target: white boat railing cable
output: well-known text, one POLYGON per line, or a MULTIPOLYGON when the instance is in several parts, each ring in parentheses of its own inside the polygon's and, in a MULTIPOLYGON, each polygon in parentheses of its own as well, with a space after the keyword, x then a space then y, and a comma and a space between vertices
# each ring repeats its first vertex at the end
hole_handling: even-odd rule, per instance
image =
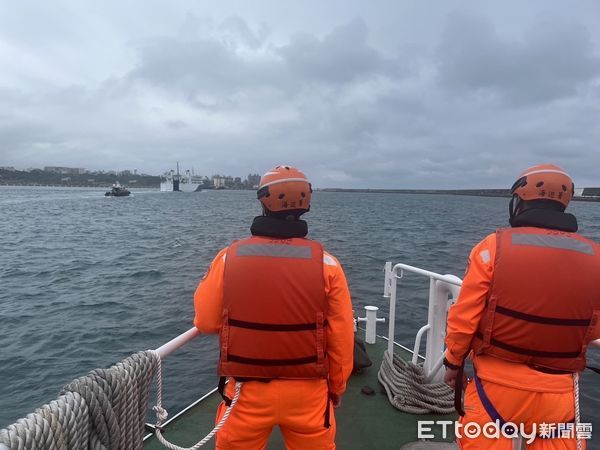
POLYGON ((430 282, 429 291, 428 322, 417 331, 413 353, 413 363, 417 363, 423 335, 427 333, 427 341, 423 369, 428 382, 438 382, 442 380, 443 376, 441 369, 443 361, 445 334, 448 308, 458 297, 463 280, 453 275, 443 275, 405 264, 400 263, 393 266, 391 262, 387 262, 384 267, 385 278, 384 285, 384 297, 390 298, 388 337, 388 356, 391 364, 393 356, 393 345, 395 334, 395 313, 397 301, 397 281, 403 278, 406 271, 429 278, 430 282))

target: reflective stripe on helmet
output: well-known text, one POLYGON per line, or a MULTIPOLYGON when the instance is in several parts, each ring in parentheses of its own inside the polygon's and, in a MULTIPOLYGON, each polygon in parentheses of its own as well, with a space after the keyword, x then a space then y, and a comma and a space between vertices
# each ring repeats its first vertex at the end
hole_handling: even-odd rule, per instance
POLYGON ((287 182, 303 182, 308 183, 308 180, 305 178, 284 178, 286 179, 281 179, 266 183, 260 186, 259 185, 259 189, 276 184, 287 182))
POLYGON ((530 172, 527 172, 521 175, 523 177, 529 176, 534 174, 543 173, 555 173, 567 176, 567 177, 571 178, 568 173, 565 172, 560 170, 550 169, 541 169, 539 170, 534 170, 530 172))

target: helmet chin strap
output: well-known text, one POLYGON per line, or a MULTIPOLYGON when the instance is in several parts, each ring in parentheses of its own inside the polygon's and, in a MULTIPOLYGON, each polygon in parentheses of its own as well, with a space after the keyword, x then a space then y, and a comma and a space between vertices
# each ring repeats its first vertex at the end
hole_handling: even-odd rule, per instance
POLYGON ((517 195, 513 195, 510 201, 509 206, 509 216, 511 220, 517 215, 519 208, 521 205, 521 200, 519 196, 517 195))

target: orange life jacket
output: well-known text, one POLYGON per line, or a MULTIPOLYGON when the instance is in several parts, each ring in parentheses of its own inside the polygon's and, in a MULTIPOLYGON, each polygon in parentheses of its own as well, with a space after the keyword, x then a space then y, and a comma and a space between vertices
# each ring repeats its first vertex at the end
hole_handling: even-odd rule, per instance
POLYGON ((323 248, 319 243, 303 238, 279 239, 255 236, 233 243, 229 248, 226 255, 224 275, 223 325, 220 334, 220 348, 219 375, 226 376, 257 378, 327 378, 328 364, 326 356, 326 320, 327 308, 323 270, 323 248))
POLYGON ((510 361, 524 363, 534 367, 566 372, 574 372, 584 370, 586 362, 585 356, 588 343, 597 336, 600 313, 600 246, 577 234, 538 228, 529 227, 497 230, 496 256, 492 284, 485 311, 472 344, 475 354, 485 353, 510 361))

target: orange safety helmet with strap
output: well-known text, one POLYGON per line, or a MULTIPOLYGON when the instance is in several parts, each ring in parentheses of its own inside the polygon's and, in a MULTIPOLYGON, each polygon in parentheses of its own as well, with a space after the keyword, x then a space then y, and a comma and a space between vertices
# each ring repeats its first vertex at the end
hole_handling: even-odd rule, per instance
POLYGON ((327 306, 323 274, 323 248, 319 243, 303 238, 277 239, 261 236, 254 236, 231 244, 226 254, 224 278, 223 323, 220 335, 220 358, 218 371, 220 376, 233 376, 239 378, 326 378, 328 374, 328 364, 326 356, 326 322, 327 306))
POLYGON ((295 212, 299 214, 306 212, 310 209, 310 204, 312 191, 312 187, 305 175, 299 169, 285 165, 280 165, 265 173, 261 178, 258 189, 257 196, 265 211, 273 213, 288 212, 295 212))
POLYGON ((549 164, 544 164, 531 167, 524 171, 513 185, 511 189, 512 199, 510 205, 510 214, 512 218, 518 212, 521 202, 535 200, 548 200, 557 202, 563 205, 563 209, 567 207, 574 194, 574 184, 571 178, 563 169, 558 166, 549 164))

